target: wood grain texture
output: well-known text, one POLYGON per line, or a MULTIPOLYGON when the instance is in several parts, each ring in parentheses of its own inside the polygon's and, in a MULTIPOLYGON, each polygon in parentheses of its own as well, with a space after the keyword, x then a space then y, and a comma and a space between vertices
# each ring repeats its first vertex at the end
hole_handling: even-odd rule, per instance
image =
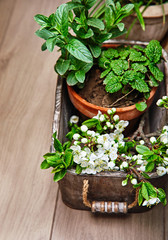
POLYGON ((56 10, 57 6, 66 1, 56 0, 28 0, 0 0, 0 14, 1 18, 0 25, 1 32, 0 33, 0 147, 1 151, 0 164, 0 240, 62 240, 95 239, 106 240, 110 239, 121 240, 129 239, 168 240, 168 218, 167 220, 168 210, 164 212, 164 208, 160 206, 145 214, 130 215, 126 217, 120 217, 94 216, 89 212, 73 210, 65 206, 62 202, 60 195, 57 203, 57 197, 58 185, 53 183, 50 170, 44 171, 40 170, 41 156, 48 151, 51 141, 52 121, 54 108, 56 80, 57 77, 53 70, 53 66, 58 56, 58 52, 49 53, 40 51, 41 40, 33 34, 39 28, 33 19, 34 14, 40 13, 48 15, 56 10), (165 226, 163 215, 165 216, 165 226))
POLYGON ((55 239, 64 240, 68 239, 71 240, 87 240, 85 239, 94 240, 109 240, 113 239, 118 240, 124 240, 126 239, 133 240, 137 239, 138 240, 142 239, 147 240, 164 240, 164 223, 163 214, 164 208, 160 205, 148 212, 137 214, 132 214, 125 216, 110 216, 94 215, 90 212, 72 209, 66 206, 62 202, 61 197, 59 192, 59 197, 58 204, 56 210, 56 216, 53 229, 52 240, 57 240, 55 239))
POLYGON ((50 239, 51 230, 57 192, 57 186, 53 181, 50 172, 40 170, 40 164, 42 160, 42 155, 49 150, 51 139, 51 132, 54 107, 56 79, 57 77, 53 70, 53 66, 58 56, 56 51, 52 54, 47 52, 41 53, 40 48, 42 41, 33 34, 39 28, 33 19, 34 14, 42 13, 47 15, 55 10, 57 6, 61 1, 32 0, 28 1, 16 0, 18 1, 6 0, 0 2, 2 15, 1 16, 1 25, 4 23, 3 34, 3 41, 0 50, 0 118, 0 144, 1 148, 0 167, 0 177, 1 181, 0 188, 0 239, 3 240, 34 240, 50 239))

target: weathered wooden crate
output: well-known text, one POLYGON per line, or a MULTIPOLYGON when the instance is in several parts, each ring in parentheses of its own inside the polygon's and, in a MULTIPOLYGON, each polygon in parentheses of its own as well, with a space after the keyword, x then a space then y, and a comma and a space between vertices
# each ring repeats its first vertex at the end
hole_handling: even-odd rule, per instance
MULTIPOLYGON (((145 207, 137 207, 129 208, 132 202, 134 202, 136 193, 131 184, 128 184, 127 187, 122 187, 121 184, 122 180, 124 180, 126 175, 124 172, 103 172, 95 175, 91 175, 83 174, 77 175, 74 170, 69 170, 66 175, 59 183, 60 190, 62 195, 62 199, 65 204, 71 208, 87 210, 91 207, 93 211, 110 212, 118 213, 135 212, 141 212, 149 210, 145 207), (88 180, 89 184, 88 195, 88 199, 92 202, 92 206, 88 206, 84 205, 83 200, 83 188, 84 180, 88 180)), ((58 77, 58 83, 57 81, 55 108, 53 126, 53 133, 57 130, 58 137, 61 142, 66 141, 65 136, 68 131, 68 122, 71 116, 75 114, 80 115, 71 103, 67 92, 66 83, 61 77, 58 77)), ((164 95, 168 95, 167 85, 168 83, 168 57, 167 53, 163 49, 163 53, 164 61, 160 64, 160 68, 165 74, 165 78, 158 88, 153 102, 150 108, 146 113, 145 122, 145 128, 144 130, 146 134, 154 132, 157 130, 162 128, 167 122, 167 113, 165 109, 156 106, 156 101, 164 95)), ((154 172, 151 176, 151 181, 156 187, 160 187, 164 188, 167 180, 167 176, 159 177, 154 172)), ((132 41, 126 41, 122 40, 120 43, 133 45, 136 44, 142 45, 146 45, 147 43, 138 42, 132 41)), ((54 152, 53 142, 52 141, 51 151, 54 152)), ((117 41, 110 41, 110 43, 118 43, 117 41)))

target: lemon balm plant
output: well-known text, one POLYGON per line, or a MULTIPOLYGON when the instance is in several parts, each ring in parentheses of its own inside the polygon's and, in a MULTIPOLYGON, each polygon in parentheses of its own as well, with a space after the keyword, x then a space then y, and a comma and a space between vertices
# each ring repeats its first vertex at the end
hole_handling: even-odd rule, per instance
POLYGON ((123 190, 130 181, 133 188, 137 190, 138 194, 138 200, 139 206, 146 206, 150 207, 161 202, 166 206, 166 195, 163 189, 159 187, 155 187, 150 181, 151 172, 156 172, 157 176, 162 176, 168 173, 168 126, 164 126, 158 138, 152 136, 149 141, 131 139, 129 138, 124 138, 123 132, 128 123, 128 121, 119 120, 118 115, 114 115, 117 109, 113 108, 108 111, 108 115, 99 112, 98 115, 79 124, 79 118, 76 116, 72 116, 69 123, 70 129, 66 136, 68 141, 63 144, 56 138, 56 132, 53 136, 54 140, 55 153, 48 153, 44 155, 44 160, 41 165, 41 169, 53 168, 52 173, 54 173, 54 181, 58 181, 65 177, 68 170, 75 169, 76 174, 91 174, 93 175, 103 171, 114 172, 118 171, 126 173, 126 177, 122 182, 123 190))
POLYGON ((107 0, 103 8, 98 6, 104 1, 102 0, 98 1, 94 0, 73 0, 59 6, 56 11, 48 17, 40 14, 37 14, 34 18, 36 22, 40 25, 40 29, 36 31, 36 35, 45 40, 45 41, 41 48, 44 52, 47 48, 51 53, 56 45, 60 49, 61 55, 57 61, 55 67, 55 71, 60 75, 66 78, 68 85, 82 84, 85 80, 85 75, 93 65, 101 53, 101 44, 106 40, 117 37, 126 32, 124 24, 120 21, 130 13, 134 6, 133 4, 128 4, 122 7, 118 1, 115 5, 112 0, 107 0))

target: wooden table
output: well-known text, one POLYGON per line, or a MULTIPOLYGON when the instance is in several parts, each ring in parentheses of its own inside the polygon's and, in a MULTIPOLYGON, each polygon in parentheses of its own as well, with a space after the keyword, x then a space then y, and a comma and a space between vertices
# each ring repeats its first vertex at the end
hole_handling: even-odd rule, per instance
MULTIPOLYGON (((0 0, 0 7, 0 106, 0 144, 1 148, 0 163, 0 240, 79 240, 135 240, 168 240, 168 208, 161 205, 146 213, 140 214, 134 214, 123 217, 98 216, 96 217, 89 212, 74 210, 67 207, 62 203, 57 184, 53 182, 50 170, 46 171, 40 170, 40 164, 42 160, 42 155, 49 150, 51 139, 52 123, 54 107, 56 82, 57 77, 53 69, 53 65, 58 57, 56 50, 52 53, 40 51, 41 40, 33 34, 39 28, 33 19, 34 14, 41 13, 47 15, 55 11, 57 6, 66 1, 56 0, 28 0, 0 0)), ((167 41, 165 41, 166 47, 168 50, 167 41)))

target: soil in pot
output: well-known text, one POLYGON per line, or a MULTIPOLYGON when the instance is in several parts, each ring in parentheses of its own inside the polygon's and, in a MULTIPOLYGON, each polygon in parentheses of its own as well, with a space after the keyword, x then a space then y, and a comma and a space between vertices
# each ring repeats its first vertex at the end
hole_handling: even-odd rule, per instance
POLYGON ((142 95, 138 93, 135 91, 133 91, 125 97, 121 91, 111 94, 106 92, 105 87, 103 84, 103 79, 100 78, 101 72, 99 68, 95 66, 88 74, 86 82, 84 88, 80 89, 78 92, 79 95, 87 101, 98 106, 110 108, 112 107, 119 108, 126 107, 132 105, 133 105, 139 101, 142 101, 143 99, 142 95))

